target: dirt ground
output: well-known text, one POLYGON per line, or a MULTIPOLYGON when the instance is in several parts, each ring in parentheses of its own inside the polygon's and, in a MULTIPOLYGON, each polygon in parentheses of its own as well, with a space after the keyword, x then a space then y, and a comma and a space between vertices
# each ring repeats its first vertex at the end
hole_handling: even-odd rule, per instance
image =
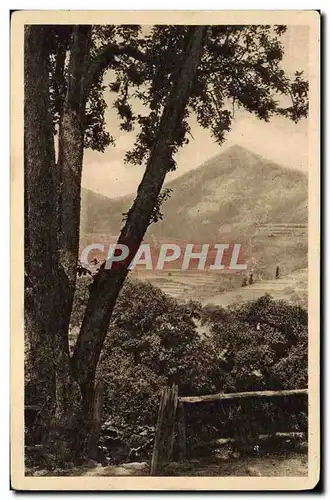
POLYGON ((208 461, 203 462, 198 460, 169 466, 165 474, 177 476, 183 475, 188 476, 262 476, 266 477, 281 476, 303 476, 308 475, 308 457, 307 453, 290 453, 285 455, 271 455, 256 457, 241 457, 236 459, 220 460, 213 459, 212 462, 208 461))
MULTIPOLYGON (((260 456, 231 458, 226 459, 213 457, 212 459, 199 459, 180 462, 173 462, 166 467, 159 475, 166 476, 216 476, 220 477, 237 476, 272 477, 276 476, 283 477, 294 476, 296 477, 308 475, 308 457, 307 452, 291 452, 280 454, 269 454, 260 456)), ((149 476, 149 465, 145 462, 137 462, 119 465, 120 466, 103 466, 95 462, 79 467, 75 467, 69 470, 54 470, 50 471, 42 470, 26 470, 26 475, 39 476, 104 476, 149 476)))

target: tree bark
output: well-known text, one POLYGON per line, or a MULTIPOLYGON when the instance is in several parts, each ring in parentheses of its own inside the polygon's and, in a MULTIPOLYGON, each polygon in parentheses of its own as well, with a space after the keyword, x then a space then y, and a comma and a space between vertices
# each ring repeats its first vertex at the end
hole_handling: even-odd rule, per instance
POLYGON ((26 281, 25 286, 25 324, 29 347, 29 362, 35 378, 31 384, 37 392, 33 395, 42 403, 42 413, 41 434, 44 445, 55 455, 64 460, 72 453, 74 436, 81 397, 79 387, 70 376, 70 363, 66 330, 61 313, 65 299, 65 291, 62 287, 63 280, 58 258, 57 221, 57 189, 58 177, 55 164, 55 153, 49 95, 49 79, 48 54, 46 50, 47 26, 28 26, 25 33, 24 87, 25 93, 24 111, 25 205, 25 220, 27 231, 25 246, 26 281))
POLYGON ((72 362, 76 375, 82 386, 93 387, 96 368, 114 307, 119 293, 128 273, 128 266, 142 241, 149 224, 151 216, 169 168, 169 161, 171 157, 171 146, 175 140, 176 129, 182 118, 189 99, 191 88, 201 56, 205 28, 197 26, 191 28, 188 34, 187 47, 185 58, 173 77, 174 83, 165 105, 159 128, 158 135, 151 152, 142 181, 139 187, 137 195, 118 240, 118 243, 127 245, 131 251, 129 258, 110 270, 102 268, 94 281, 79 336, 76 344, 72 362))
POLYGON ((25 61, 24 72, 25 80, 24 127, 25 223, 25 322, 30 351, 31 372, 39 378, 35 382, 39 392, 38 396, 43 399, 49 396, 49 403, 54 403, 55 391, 54 372, 48 368, 53 364, 52 353, 54 312, 56 308, 55 282, 57 269, 56 254, 56 219, 54 210, 55 204, 55 188, 54 181, 55 159, 54 145, 52 141, 52 121, 49 111, 49 98, 47 56, 45 49, 46 28, 42 26, 26 27, 25 38, 25 61))
POLYGON ((65 302, 63 310, 63 328, 68 331, 76 282, 76 274, 79 246, 79 239, 81 196, 81 181, 84 145, 84 119, 86 102, 85 79, 88 64, 91 38, 91 26, 76 26, 73 31, 67 81, 67 90, 61 117, 59 131, 59 144, 58 167, 59 179, 58 226, 59 259, 62 270, 62 286, 65 290, 65 302))

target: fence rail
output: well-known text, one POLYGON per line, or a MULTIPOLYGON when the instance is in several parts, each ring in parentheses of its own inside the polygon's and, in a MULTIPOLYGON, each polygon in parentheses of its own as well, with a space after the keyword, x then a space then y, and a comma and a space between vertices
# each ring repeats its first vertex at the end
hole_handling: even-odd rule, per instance
MULTIPOLYGON (((184 404, 192 404, 228 400, 255 399, 270 399, 282 397, 304 396, 308 396, 308 389, 283 390, 275 391, 256 391, 236 393, 223 393, 201 396, 188 396, 178 397, 178 386, 174 385, 171 388, 167 387, 162 390, 157 422, 150 474, 153 475, 159 473, 166 464, 171 461, 173 453, 174 437, 175 425, 177 429, 177 446, 179 459, 186 459, 186 436, 185 415, 184 404)), ((300 433, 275 433, 274 436, 283 437, 300 433)), ((234 442, 235 438, 227 438, 223 440, 217 440, 218 444, 222 442, 234 442)), ((263 439, 272 435, 262 435, 263 439)))
POLYGON ((262 398, 266 398, 283 397, 297 395, 308 395, 308 389, 298 389, 296 390, 290 390, 268 391, 262 391, 234 393, 220 393, 212 395, 198 396, 191 396, 179 397, 179 401, 185 403, 193 403, 210 402, 220 400, 228 400, 243 399, 252 398, 257 399, 262 398))

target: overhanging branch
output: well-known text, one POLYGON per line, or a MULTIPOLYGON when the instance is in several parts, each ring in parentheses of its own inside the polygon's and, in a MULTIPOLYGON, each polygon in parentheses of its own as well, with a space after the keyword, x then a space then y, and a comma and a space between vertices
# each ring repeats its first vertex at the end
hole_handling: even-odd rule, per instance
POLYGON ((115 56, 126 55, 144 63, 147 59, 146 54, 142 52, 134 46, 126 45, 109 44, 101 49, 97 55, 96 55, 91 64, 87 75, 85 79, 85 95, 87 100, 91 88, 94 82, 99 78, 102 73, 112 65, 118 64, 115 59, 115 56))

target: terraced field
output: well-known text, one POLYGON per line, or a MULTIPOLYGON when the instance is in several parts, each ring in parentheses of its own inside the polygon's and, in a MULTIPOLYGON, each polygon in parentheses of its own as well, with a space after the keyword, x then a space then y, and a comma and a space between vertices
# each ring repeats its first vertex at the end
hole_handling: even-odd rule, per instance
POLYGON ((298 236, 307 234, 308 228, 307 224, 281 223, 268 223, 264 224, 260 223, 257 228, 256 233, 261 233, 267 235, 268 237, 283 236, 281 235, 292 236, 298 236))
POLYGON ((307 268, 293 272, 288 275, 278 279, 261 281, 256 283, 207 298, 203 301, 203 305, 208 304, 219 305, 225 307, 235 303, 239 303, 257 299, 267 293, 276 299, 286 300, 293 303, 297 303, 305 307, 307 306, 308 276, 307 268))
POLYGON ((235 287, 239 286, 242 280, 242 276, 232 272, 220 273, 209 271, 188 271, 184 272, 180 269, 173 269, 168 272, 163 271, 158 273, 144 272, 142 271, 134 272, 134 277, 150 283, 158 287, 167 294, 180 300, 196 300, 201 301, 216 294, 235 287))
POLYGON ((240 286, 242 279, 241 274, 229 273, 218 273, 203 271, 193 271, 183 272, 180 270, 174 270, 168 273, 163 272, 158 274, 154 273, 142 272, 134 273, 135 277, 144 281, 148 281, 160 288, 166 293, 180 300, 195 300, 200 301, 203 305, 208 304, 220 305, 226 307, 232 304, 254 300, 267 293, 277 299, 281 299, 307 306, 307 292, 308 276, 307 269, 303 268, 278 279, 268 280, 261 280, 253 284, 244 287, 240 286))

